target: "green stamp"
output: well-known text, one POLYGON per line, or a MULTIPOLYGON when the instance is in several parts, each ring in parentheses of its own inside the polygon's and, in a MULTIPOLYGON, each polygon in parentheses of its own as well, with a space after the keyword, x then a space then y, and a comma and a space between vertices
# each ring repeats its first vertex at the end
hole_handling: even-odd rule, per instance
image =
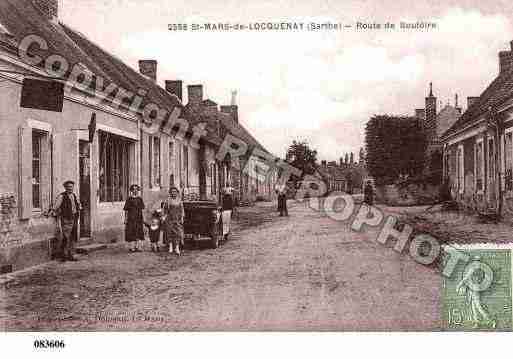
POLYGON ((467 262, 462 261, 458 263, 450 277, 443 277, 442 299, 443 309, 443 326, 445 330, 468 331, 474 330, 481 331, 512 331, 512 309, 511 272, 511 249, 459 248, 457 249, 469 257, 467 262))

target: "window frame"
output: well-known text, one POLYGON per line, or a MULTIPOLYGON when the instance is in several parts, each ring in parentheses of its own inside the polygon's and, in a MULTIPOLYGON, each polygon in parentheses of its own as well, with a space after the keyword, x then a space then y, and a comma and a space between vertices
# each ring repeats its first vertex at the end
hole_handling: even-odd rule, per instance
POLYGON ((185 187, 189 187, 189 153, 188 146, 187 144, 183 144, 182 149, 183 154, 182 157, 183 163, 182 165, 184 170, 184 174, 185 178, 184 177, 185 187))
POLYGON ((131 175, 130 171, 133 170, 132 153, 135 149, 136 142, 134 139, 119 135, 103 129, 98 129, 98 158, 97 162, 98 166, 98 203, 100 206, 123 203, 128 197, 131 175), (107 139, 112 140, 107 145, 106 141, 107 139), (102 169, 104 178, 102 179, 102 169), (110 187, 108 184, 110 179, 110 187))
POLYGON ((505 192, 512 193, 513 191, 513 178, 511 179, 511 183, 509 183, 509 189, 507 181, 508 174, 508 170, 512 172, 512 178, 513 176, 513 127, 505 129, 504 134, 503 146, 504 150, 504 157, 502 165, 504 166, 504 182, 503 184, 505 192), (508 135, 510 137, 511 141, 510 140, 509 152, 507 146, 507 139, 508 135), (508 153, 510 158, 506 158, 508 153), (508 166, 508 159, 509 161, 509 169, 508 166))
POLYGON ((169 186, 176 186, 176 175, 175 166, 176 162, 175 155, 175 141, 171 139, 168 142, 168 168, 169 186))
MULTIPOLYGON (((40 151, 40 167, 39 169, 40 181, 39 185, 40 207, 34 207, 34 199, 31 198, 28 211, 32 213, 27 216, 39 216, 44 212, 46 208, 51 208, 53 201, 53 193, 51 193, 52 183, 52 165, 53 159, 52 154, 51 137, 53 133, 53 126, 49 123, 33 119, 34 118, 27 118, 25 127, 30 131, 31 143, 32 147, 32 135, 35 131, 41 134, 40 151)), ((33 176, 32 163, 31 165, 30 174, 31 181, 32 183, 33 176)), ((33 187, 31 183, 30 190, 33 197, 33 187)), ((32 155, 31 153, 30 161, 32 162, 32 155)), ((20 202, 20 207, 23 206, 20 202)))
POLYGON ((40 130, 36 128, 31 128, 32 146, 32 177, 32 212, 42 212, 43 208, 43 195, 42 189, 43 185, 42 181, 43 163, 43 146, 42 141, 47 140, 48 132, 40 130), (34 183, 35 178, 34 173, 34 137, 37 137, 38 155, 37 161, 38 163, 38 180, 37 184, 38 188, 37 199, 39 202, 39 206, 35 205, 34 191, 34 187, 37 183, 34 183))
POLYGON ((460 194, 464 193, 465 185, 464 164, 464 148, 463 144, 459 144, 457 148, 457 175, 458 191, 460 194))
POLYGON ((149 144, 148 148, 149 150, 148 154, 149 158, 149 185, 150 189, 160 189, 162 186, 162 160, 161 162, 162 155, 161 146, 162 148, 161 139, 159 136, 149 136, 149 144), (155 161, 156 161, 157 165, 155 168, 155 161), (158 179, 158 181, 155 180, 158 179))
POLYGON ((474 183, 477 194, 484 194, 486 176, 485 173, 485 150, 484 141, 483 137, 478 137, 475 142, 474 153, 474 183), (481 181, 481 188, 478 188, 479 181, 481 181), (479 159, 479 154, 481 157, 479 159), (480 148, 480 155, 479 153, 480 148))

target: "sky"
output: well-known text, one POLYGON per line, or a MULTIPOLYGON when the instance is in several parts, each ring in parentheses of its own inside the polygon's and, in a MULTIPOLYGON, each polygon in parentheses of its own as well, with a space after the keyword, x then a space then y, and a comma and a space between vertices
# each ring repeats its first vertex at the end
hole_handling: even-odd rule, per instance
POLYGON ((466 109, 466 96, 478 96, 498 73, 498 51, 510 49, 509 43, 513 38, 513 4, 508 0, 483 1, 459 0, 413 2, 409 0, 383 1, 358 0, 330 1, 279 0, 275 1, 194 0, 60 0, 60 19, 136 69, 138 59, 156 59, 158 63, 158 82, 163 86, 165 80, 184 80, 184 85, 203 84, 205 96, 220 104, 229 104, 232 90, 238 91, 239 120, 266 148, 279 157, 284 157, 288 145, 294 140, 305 140, 319 152, 318 159, 337 160, 348 152, 358 153, 364 142, 364 125, 373 114, 413 115, 414 109, 424 107, 424 97, 428 95, 429 82, 433 82, 434 93, 443 104, 454 103, 454 95, 458 93, 461 106, 466 109), (295 32, 290 31, 272 32, 216 32, 168 31, 168 24, 218 22, 249 23, 262 21, 293 22, 327 22, 348 24, 354 27, 343 31, 295 32), (426 31, 377 30, 355 31, 356 22, 368 23, 401 22, 423 21, 437 23, 437 29, 426 31))

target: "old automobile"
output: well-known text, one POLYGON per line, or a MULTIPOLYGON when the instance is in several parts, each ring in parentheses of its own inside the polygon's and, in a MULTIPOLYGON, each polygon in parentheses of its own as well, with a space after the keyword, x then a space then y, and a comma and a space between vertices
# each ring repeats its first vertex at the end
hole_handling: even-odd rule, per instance
POLYGON ((206 237, 210 243, 210 248, 217 248, 220 244, 228 239, 230 233, 231 209, 224 209, 214 201, 184 201, 184 209, 185 213, 184 226, 184 232, 186 241, 193 241, 204 240, 206 237))

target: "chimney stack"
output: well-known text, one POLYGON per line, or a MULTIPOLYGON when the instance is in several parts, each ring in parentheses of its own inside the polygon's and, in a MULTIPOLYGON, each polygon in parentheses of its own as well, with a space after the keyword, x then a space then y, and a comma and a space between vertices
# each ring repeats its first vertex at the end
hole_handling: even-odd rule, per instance
POLYGON ((213 101, 209 99, 206 100, 202 102, 203 108, 203 115, 210 117, 215 117, 218 112, 218 104, 213 101))
POLYGON ((235 90, 232 91, 231 106, 237 106, 237 101, 236 99, 237 95, 237 91, 235 90))
POLYGON ((166 80, 165 83, 165 88, 167 92, 174 95, 181 101, 183 100, 182 95, 183 82, 180 80, 166 80))
POLYGON ((479 98, 480 97, 467 97, 467 109, 471 107, 479 98))
POLYGON ((187 86, 188 94, 188 103, 192 105, 199 105, 202 103, 203 99, 203 85, 189 85, 187 86))
POLYGON ((237 123, 238 123, 238 106, 236 105, 222 105, 220 108, 221 112, 226 113, 231 115, 233 121, 237 123))
POLYGON ((510 44, 511 49, 508 51, 500 51, 499 54, 499 73, 502 74, 509 72, 513 70, 513 41, 511 41, 510 44))
POLYGON ((36 8, 40 10, 47 18, 47 19, 52 20, 58 18, 58 0, 32 0, 32 2, 36 8))
POLYGON ((139 72, 143 75, 149 78, 156 83, 157 79, 157 61, 155 60, 139 60, 139 72))
POLYGON ((326 160, 322 160, 321 163, 322 167, 326 168, 327 167, 327 163, 326 160))
POLYGON ((462 109, 459 105, 459 97, 457 93, 455 95, 455 107, 457 111, 461 114, 462 113, 462 109))
POLYGON ((425 109, 423 108, 421 109, 415 109, 415 116, 418 120, 422 120, 422 122, 425 118, 425 109))

